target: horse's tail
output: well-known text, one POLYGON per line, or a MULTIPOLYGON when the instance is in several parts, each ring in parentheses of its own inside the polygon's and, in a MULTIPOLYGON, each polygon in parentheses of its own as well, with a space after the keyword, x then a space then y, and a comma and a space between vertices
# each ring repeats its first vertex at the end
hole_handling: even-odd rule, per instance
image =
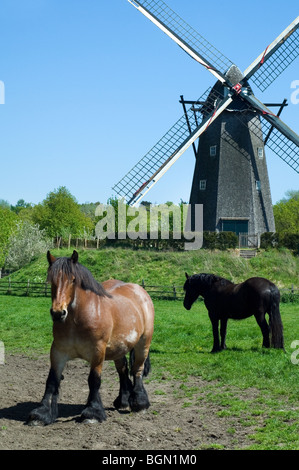
POLYGON ((275 348, 279 348, 284 349, 283 327, 279 308, 280 298, 280 294, 278 288, 275 286, 271 286, 270 300, 269 321, 270 330, 271 338, 271 346, 275 348))
MULTIPOLYGON (((148 352, 148 355, 144 363, 143 377, 149 376, 148 375, 149 373, 151 368, 150 359, 150 355, 148 352)), ((130 372, 132 376, 132 370, 135 360, 135 353, 133 348, 130 352, 130 372)))

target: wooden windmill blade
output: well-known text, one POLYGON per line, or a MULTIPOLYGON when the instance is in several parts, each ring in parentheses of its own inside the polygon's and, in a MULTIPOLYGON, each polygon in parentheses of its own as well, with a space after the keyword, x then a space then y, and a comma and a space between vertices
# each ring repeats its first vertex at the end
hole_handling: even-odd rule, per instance
POLYGON ((134 6, 145 16, 176 43, 190 56, 202 65, 214 75, 219 80, 224 84, 227 80, 225 74, 229 68, 234 64, 219 51, 169 7, 163 0, 127 0, 134 6))
POLYGON ((120 197, 124 197, 131 206, 137 204, 183 154, 227 107, 229 106, 232 101, 231 97, 227 96, 224 98, 214 92, 212 94, 209 88, 197 101, 203 103, 202 112, 202 121, 199 125, 194 114, 193 106, 191 106, 187 112, 188 116, 188 125, 185 113, 140 161, 112 188, 120 197))
MULTIPOLYGON (((248 78, 263 91, 270 86, 273 82, 299 55, 299 15, 266 49, 244 72, 244 78, 240 84, 246 83, 248 78)), ((297 172, 299 172, 299 136, 282 121, 278 116, 274 114, 252 94, 243 91, 241 86, 240 90, 240 94, 243 99, 249 103, 252 108, 256 110, 267 124, 264 123, 264 127, 273 129, 273 134, 267 141, 267 145, 283 160, 297 172)))
MULTIPOLYGON (((253 95, 248 95, 244 98, 251 105, 252 109, 256 110, 260 115, 263 119, 267 121, 269 125, 276 129, 275 135, 276 137, 275 139, 276 143, 273 147, 277 150, 279 147, 278 139, 280 135, 283 143, 288 143, 288 145, 283 145, 286 152, 285 158, 283 158, 283 152, 279 151, 278 155, 287 162, 294 161, 293 169, 298 172, 299 160, 299 136, 281 120, 278 116, 274 114, 262 103, 253 95)), ((271 142, 267 142, 269 147, 273 142, 273 139, 269 141, 271 142)))
MULTIPOLYGON (((271 122, 267 121, 260 113, 256 113, 260 118, 259 120, 262 126, 257 125, 257 121, 252 120, 249 125, 249 130, 259 139, 268 147, 295 171, 299 173, 299 146, 289 138, 282 134, 280 130, 273 126, 271 122)), ((246 119, 246 115, 242 114, 240 116, 236 115, 235 118, 242 126, 248 127, 248 123, 246 119)), ((253 112, 249 107, 248 112, 253 112)))
POLYGON ((267 120, 266 123, 262 121, 262 126, 265 131, 265 136, 271 129, 271 133, 267 141, 267 146, 296 172, 299 173, 299 146, 289 139, 283 135, 275 127, 274 130, 267 120))
MULTIPOLYGON (((145 195, 170 168, 177 160, 221 113, 228 107, 232 100, 230 96, 216 96, 215 92, 209 95, 209 89, 198 101, 206 103, 203 112, 203 121, 199 126, 196 121, 192 106, 187 113, 189 118, 186 123, 186 112, 158 142, 112 189, 120 196, 126 198, 129 204, 134 205, 142 199, 145 195)), ((223 84, 227 83, 226 70, 234 64, 222 54, 204 38, 180 17, 161 0, 127 0, 181 47, 186 53, 206 68, 223 84)))
POLYGON ((268 88, 274 81, 299 55, 299 16, 275 39, 244 72, 244 80, 250 80, 262 91, 268 88))
POLYGON ((231 84, 226 73, 232 67, 233 63, 222 54, 161 0, 129 0, 135 7, 171 38, 192 57, 205 67, 220 81, 229 87, 232 91, 237 93, 255 109, 269 122, 283 134, 285 138, 290 139, 294 144, 299 146, 299 137, 276 116, 272 113, 260 102, 253 96, 248 96, 247 90, 242 91, 242 84, 246 83, 249 78, 261 88, 266 89, 282 72, 289 65, 295 60, 299 53, 299 16, 279 35, 244 73, 244 78, 240 84, 231 84))

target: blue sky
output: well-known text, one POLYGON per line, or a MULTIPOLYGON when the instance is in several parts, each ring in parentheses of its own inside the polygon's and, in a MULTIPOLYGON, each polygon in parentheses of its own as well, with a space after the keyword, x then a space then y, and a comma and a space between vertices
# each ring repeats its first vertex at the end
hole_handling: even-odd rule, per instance
MULTIPOLYGON (((14 204, 20 199, 33 203, 41 202, 49 192, 60 186, 66 186, 79 202, 105 202, 113 195, 112 187, 160 138, 183 113, 179 100, 181 93, 187 99, 196 99, 215 81, 211 74, 194 61, 140 13, 126 0, 1 0, 0 21, 0 80, 5 84, 5 104, 0 106, 0 151, 1 161, 0 198, 14 204)), ((172 8, 243 71, 299 14, 298 0, 254 0, 229 4, 223 1, 205 2, 198 0, 167 0, 168 5, 172 8)), ((188 201, 194 168, 194 153, 189 149, 145 197, 153 203, 188 201)), ((292 82, 299 79, 299 59, 265 92, 254 89, 256 96, 263 102, 288 100, 289 105, 280 118, 299 134, 299 105, 291 104, 292 82)), ((268 150, 267 155, 273 203, 282 198, 288 189, 298 189, 298 174, 268 150)))

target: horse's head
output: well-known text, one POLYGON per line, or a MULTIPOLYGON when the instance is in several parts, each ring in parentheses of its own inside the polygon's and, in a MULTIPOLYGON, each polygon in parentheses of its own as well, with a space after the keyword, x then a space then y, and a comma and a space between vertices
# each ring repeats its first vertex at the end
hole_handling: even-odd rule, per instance
POLYGON ((198 298, 199 294, 198 290, 196 289, 195 288, 192 276, 191 277, 186 273, 185 272, 186 280, 184 286, 185 295, 183 305, 184 303, 184 307, 188 310, 190 310, 193 304, 197 298, 198 298))
POLYGON ((70 258, 55 258, 48 250, 47 257, 49 265, 48 274, 48 280, 51 284, 52 304, 50 311, 53 321, 59 321, 63 322, 67 319, 69 305, 72 303, 75 295, 75 283, 74 266, 78 260, 78 254, 75 250, 70 258))

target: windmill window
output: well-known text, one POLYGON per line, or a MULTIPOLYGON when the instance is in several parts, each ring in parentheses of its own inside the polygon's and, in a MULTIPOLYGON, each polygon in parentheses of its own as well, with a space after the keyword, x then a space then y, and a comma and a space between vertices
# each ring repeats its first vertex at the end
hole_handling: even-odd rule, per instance
POLYGON ((259 159, 263 159, 264 155, 264 151, 263 148, 259 147, 258 150, 258 155, 259 159))
POLYGON ((257 180, 256 181, 256 190, 259 191, 261 190, 261 182, 257 180))
POLYGON ((217 148, 217 146, 211 146, 210 149, 210 155, 211 157, 216 156, 217 148))
POLYGON ((200 180, 199 189, 202 191, 206 190, 206 180, 200 180))

